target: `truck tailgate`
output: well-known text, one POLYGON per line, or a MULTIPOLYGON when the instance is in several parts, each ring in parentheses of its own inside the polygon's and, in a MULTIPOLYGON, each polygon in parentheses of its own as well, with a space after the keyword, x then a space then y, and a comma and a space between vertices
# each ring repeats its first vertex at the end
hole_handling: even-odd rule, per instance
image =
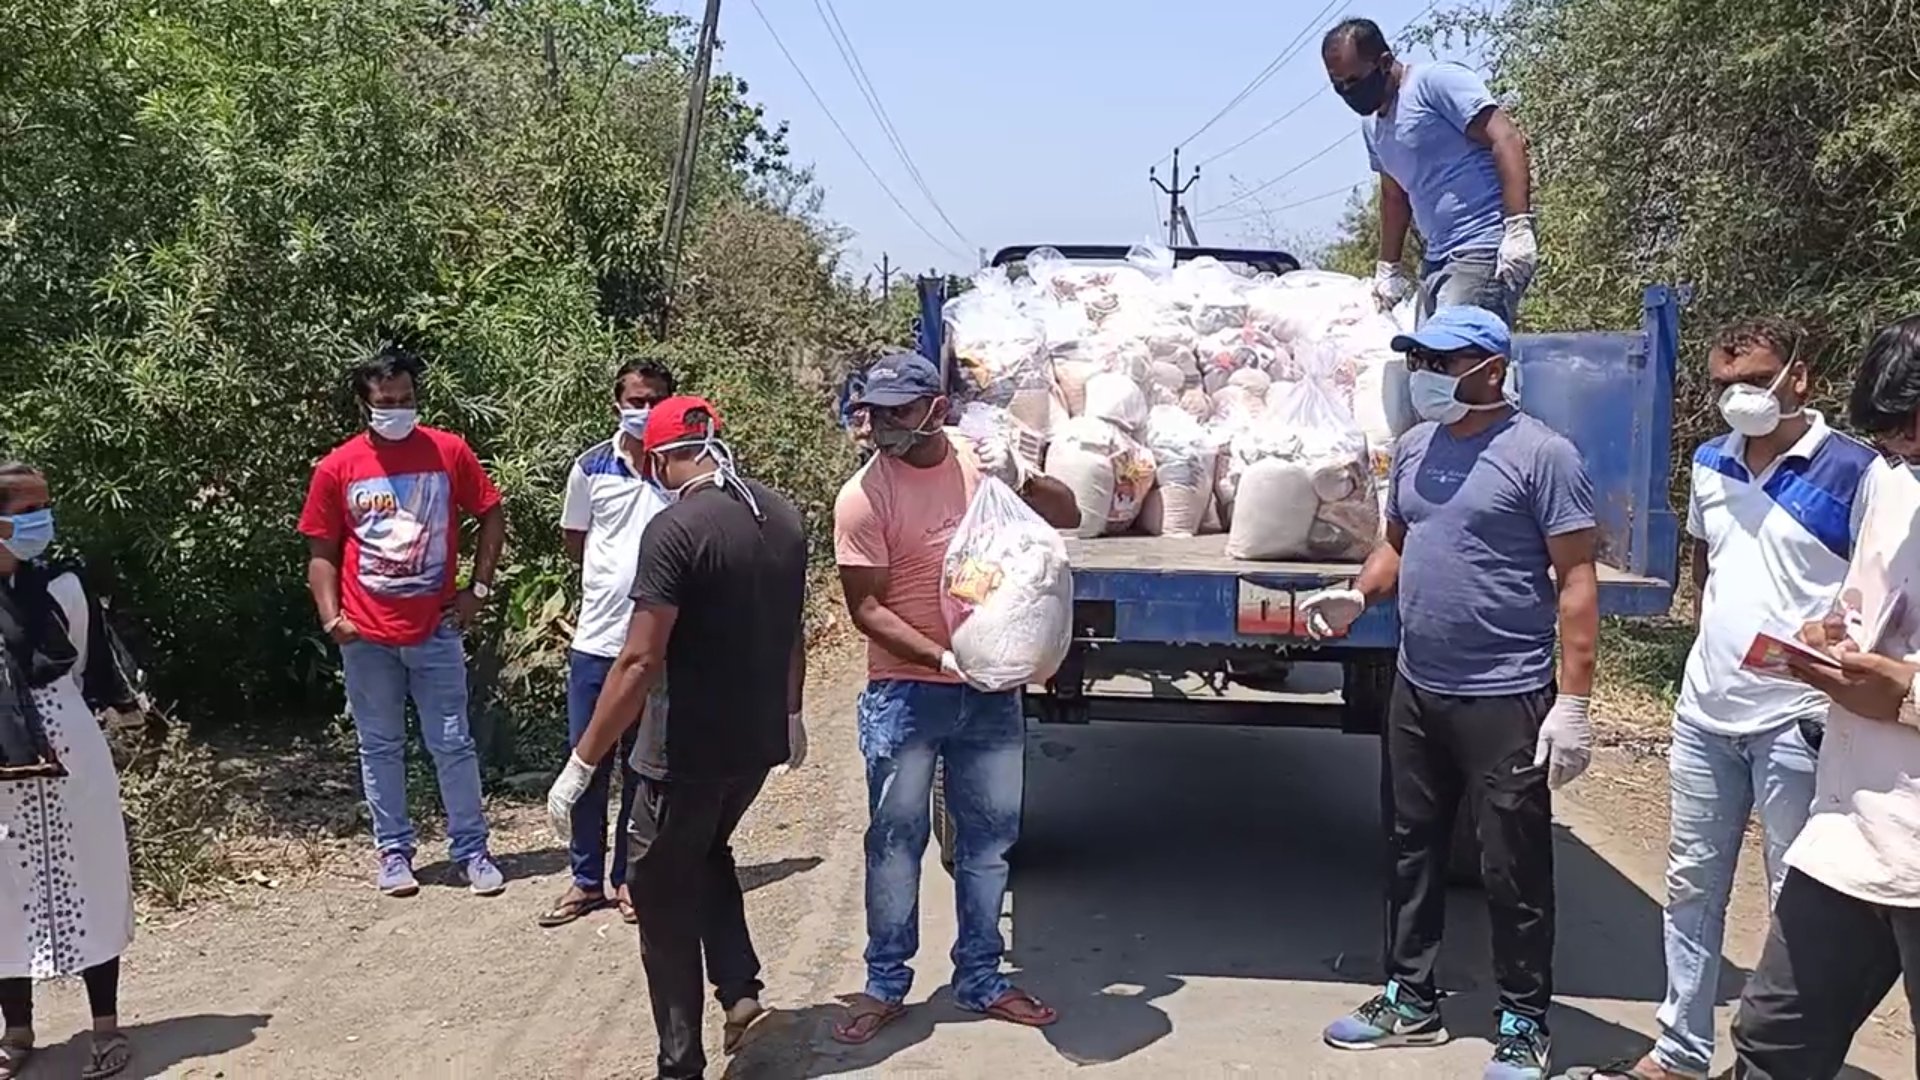
MULTIPOLYGON (((1189 537, 1127 536, 1065 540, 1075 577, 1074 589, 1081 635, 1096 640, 1231 644, 1277 643, 1276 639, 1293 636, 1250 610, 1255 605, 1285 606, 1285 597, 1353 578, 1360 568, 1356 563, 1246 561, 1227 557, 1224 534, 1189 537)), ((1630 574, 1603 563, 1598 567, 1602 613, 1627 616, 1665 615, 1670 603, 1671 585, 1658 579, 1630 574)), ((1391 604, 1370 609, 1341 646, 1393 648, 1399 635, 1391 604)))

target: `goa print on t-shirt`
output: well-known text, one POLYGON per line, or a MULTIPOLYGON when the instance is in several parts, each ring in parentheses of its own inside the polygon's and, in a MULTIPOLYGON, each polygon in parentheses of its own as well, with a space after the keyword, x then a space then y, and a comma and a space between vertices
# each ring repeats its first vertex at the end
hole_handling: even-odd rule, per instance
POLYGON ((367 478, 350 483, 347 489, 348 511, 358 543, 358 579, 369 594, 384 596, 415 596, 439 593, 446 581, 451 508, 449 479, 446 473, 437 471, 367 478))

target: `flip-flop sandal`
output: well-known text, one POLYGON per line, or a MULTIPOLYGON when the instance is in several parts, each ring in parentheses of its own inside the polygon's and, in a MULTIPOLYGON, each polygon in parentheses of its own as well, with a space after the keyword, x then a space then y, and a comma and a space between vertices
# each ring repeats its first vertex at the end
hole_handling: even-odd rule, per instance
POLYGON ((857 1001, 848 1007, 848 1017, 845 1023, 835 1023, 831 1032, 834 1040, 845 1045, 864 1045, 872 1041, 888 1026, 906 1012, 904 1004, 887 1004, 862 994, 857 1001))
POLYGON ((117 1075, 125 1069, 131 1058, 130 1041, 123 1032, 115 1032, 110 1035, 93 1037, 89 1061, 81 1075, 83 1080, 100 1080, 117 1075))
POLYGON ((607 905, 606 897, 586 897, 569 900, 564 895, 553 908, 539 917, 538 925, 543 928, 555 928, 567 925, 607 905))
POLYGON ((743 1018, 737 1019, 729 1013, 723 1027, 723 1054, 733 1055, 741 1048, 753 1028, 770 1015, 770 1011, 756 1002, 754 1011, 743 1018))
POLYGON ((629 898, 616 901, 623 922, 629 925, 636 925, 638 921, 637 912, 629 898))
POLYGON ((1025 1027, 1045 1027, 1057 1022, 1058 1013, 1031 993, 1013 987, 983 1010, 983 1014, 995 1019, 1025 1027), (1023 1003, 1031 1007, 1032 1012, 1017 1012, 1012 1006, 1023 1003))

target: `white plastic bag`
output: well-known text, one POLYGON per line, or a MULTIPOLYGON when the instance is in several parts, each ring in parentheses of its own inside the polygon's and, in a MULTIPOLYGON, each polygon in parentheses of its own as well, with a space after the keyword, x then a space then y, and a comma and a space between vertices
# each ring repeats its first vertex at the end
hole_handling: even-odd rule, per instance
POLYGON ((1141 531, 1149 535, 1191 536, 1198 533, 1213 501, 1219 448, 1204 427, 1178 406, 1158 406, 1151 411, 1146 440, 1155 462, 1155 484, 1144 501, 1139 523, 1141 531))
POLYGON ((1137 431, 1144 426, 1151 408, 1139 382, 1117 372, 1100 372, 1086 381, 1084 396, 1084 415, 1106 421, 1130 432, 1137 431))
POLYGON ((1074 534, 1084 538, 1122 532, 1131 526, 1140 513, 1141 504, 1153 484, 1154 462, 1150 452, 1112 424, 1088 416, 1066 420, 1048 446, 1044 473, 1060 481, 1073 492, 1082 519, 1074 534))
POLYGON ((1332 366, 1338 352, 1321 349, 1303 372, 1303 378, 1251 430, 1235 440, 1233 464, 1236 468, 1227 553, 1232 558, 1259 560, 1308 559, 1326 561, 1360 561, 1370 552, 1379 534, 1379 508, 1367 439, 1335 396, 1332 366))
POLYGON ((1071 645, 1072 582, 1066 549, 1059 535, 1007 486, 991 476, 981 482, 948 547, 943 565, 941 604, 956 662, 974 685, 999 692, 1047 680, 1058 668, 1071 645))
POLYGON ((1030 402, 1034 391, 1045 395, 1051 384, 1043 329, 1032 312, 1032 286, 1012 282, 1000 268, 988 268, 975 276, 973 288, 945 304, 943 315, 965 392, 970 398, 1006 408, 1024 394, 1030 402))

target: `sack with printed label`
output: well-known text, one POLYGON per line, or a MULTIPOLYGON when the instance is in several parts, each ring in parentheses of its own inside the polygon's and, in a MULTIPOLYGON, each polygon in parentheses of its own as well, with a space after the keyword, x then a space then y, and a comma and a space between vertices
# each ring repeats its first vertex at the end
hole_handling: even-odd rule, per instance
POLYGON ((1071 645, 1072 583, 1066 548, 1058 533, 997 478, 983 478, 948 547, 943 565, 941 603, 955 659, 971 683, 985 690, 1004 691, 1047 680, 1058 668, 1071 645))

